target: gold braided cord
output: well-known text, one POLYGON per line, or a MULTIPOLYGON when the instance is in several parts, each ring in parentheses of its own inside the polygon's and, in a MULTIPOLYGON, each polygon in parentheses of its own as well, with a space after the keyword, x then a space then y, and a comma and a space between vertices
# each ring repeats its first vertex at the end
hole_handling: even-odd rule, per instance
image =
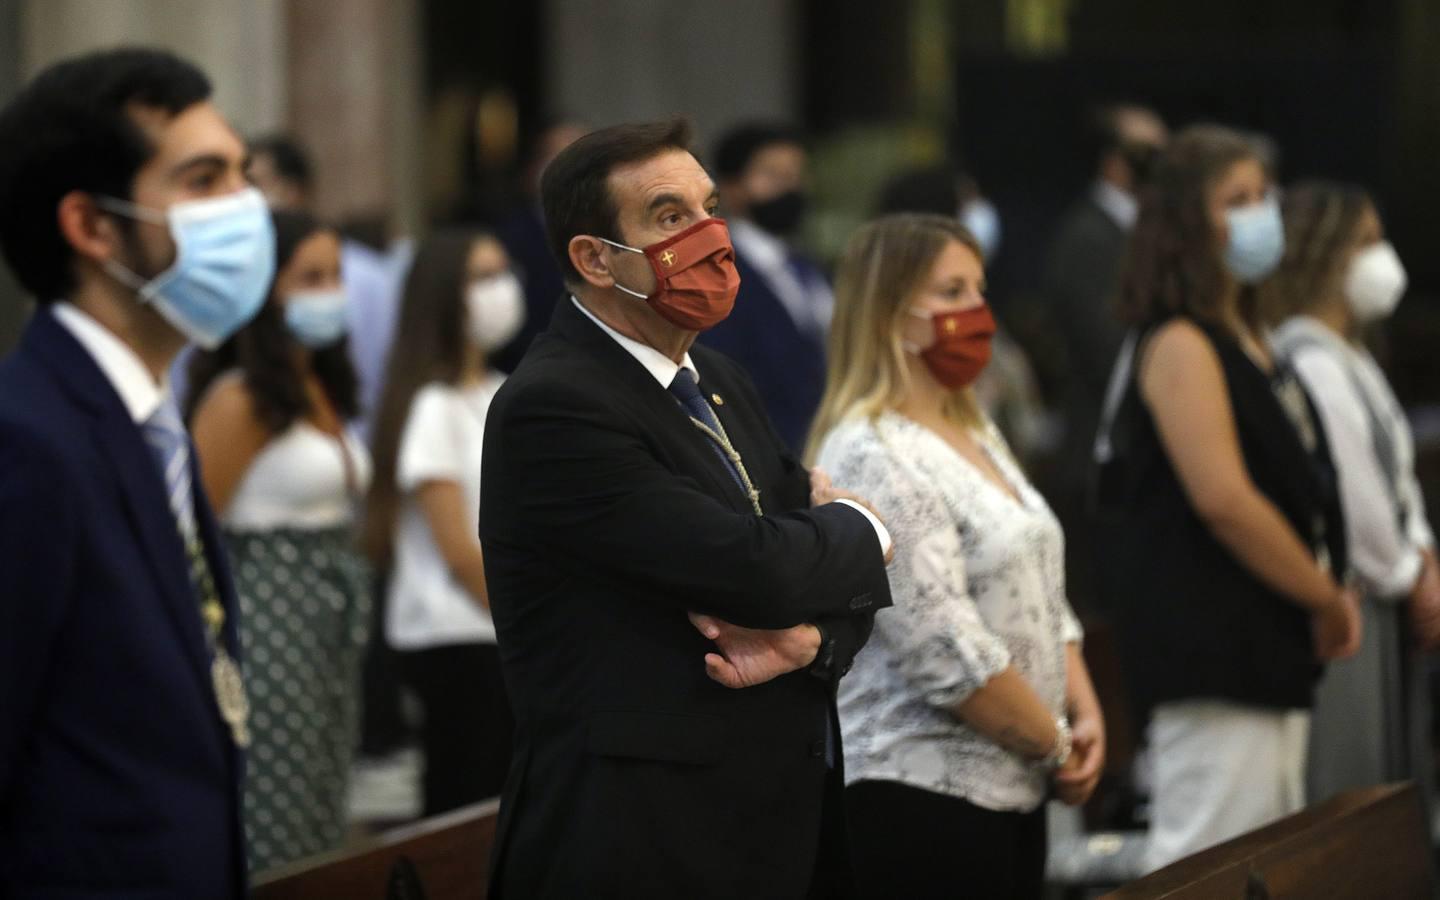
POLYGON ((740 455, 731 442, 722 424, 716 416, 720 429, 718 433, 704 423, 692 416, 690 421, 720 447, 734 465, 740 476, 744 488, 756 515, 764 517, 760 504, 760 492, 753 485, 740 455))

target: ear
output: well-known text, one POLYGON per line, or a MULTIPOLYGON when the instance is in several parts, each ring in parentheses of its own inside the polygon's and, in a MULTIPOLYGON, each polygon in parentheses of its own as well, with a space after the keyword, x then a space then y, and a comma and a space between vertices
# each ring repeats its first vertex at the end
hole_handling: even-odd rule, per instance
POLYGON ((609 289, 615 285, 615 279, 610 271, 608 261, 603 251, 606 245, 595 237, 584 235, 578 235, 571 238, 568 248, 570 262, 584 281, 598 288, 609 289))
POLYGON ((112 257, 120 242, 120 236, 115 223, 98 209, 92 195, 79 190, 66 193, 60 200, 56 208, 57 226, 63 238, 79 257, 99 263, 112 257))

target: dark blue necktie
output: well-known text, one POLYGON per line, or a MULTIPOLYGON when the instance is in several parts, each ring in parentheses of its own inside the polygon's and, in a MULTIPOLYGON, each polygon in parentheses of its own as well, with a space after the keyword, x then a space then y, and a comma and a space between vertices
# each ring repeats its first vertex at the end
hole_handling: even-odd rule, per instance
MULTIPOLYGON (((713 409, 700 392, 694 374, 686 368, 681 368, 669 386, 669 391, 681 404, 691 417, 703 424, 716 436, 723 434, 723 429, 713 409)), ((710 444, 725 465, 732 478, 743 493, 748 494, 739 470, 725 449, 711 437, 710 444)))

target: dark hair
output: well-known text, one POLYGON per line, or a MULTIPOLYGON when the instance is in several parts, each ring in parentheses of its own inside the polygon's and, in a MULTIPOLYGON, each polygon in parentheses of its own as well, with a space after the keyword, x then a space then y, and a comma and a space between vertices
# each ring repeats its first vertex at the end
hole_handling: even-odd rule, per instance
POLYGON ((592 132, 569 145, 546 168, 541 179, 541 197, 547 234, 552 252, 565 278, 572 281, 580 277, 569 258, 569 242, 577 235, 594 235, 619 241, 618 210, 607 179, 615 168, 644 161, 672 149, 690 151, 691 129, 687 120, 677 118, 656 122, 618 125, 592 132))
MULTIPOLYGON (((257 417, 272 434, 279 434, 313 410, 293 351, 295 343, 285 324, 283 309, 272 282, 267 300, 256 318, 214 351, 197 351, 191 361, 188 374, 187 420, 191 418, 210 385, 221 375, 238 367, 251 395, 257 417)), ((339 415, 346 420, 358 414, 357 380, 348 352, 347 339, 312 352, 309 365, 339 415)), ((291 261, 299 246, 315 234, 334 230, 304 212, 271 211, 276 237, 276 281, 291 261)))
POLYGON ((0 248, 20 283, 44 305, 75 289, 71 250, 57 226, 57 208, 64 195, 76 190, 130 200, 135 176, 156 151, 129 111, 134 106, 163 111, 172 117, 210 97, 211 85, 200 69, 169 53, 152 49, 126 48, 92 53, 57 63, 37 75, 0 112, 0 248))
POLYGON ((881 192, 876 212, 877 216, 900 213, 925 213, 956 218, 962 203, 962 174, 946 163, 930 166, 902 171, 886 182, 881 192))
POLYGON ((1374 201, 1364 189, 1357 186, 1321 181, 1311 181, 1296 185, 1285 192, 1281 208, 1286 232, 1284 257, 1275 273, 1258 287, 1260 317, 1266 325, 1276 325, 1295 315, 1305 313, 1342 295, 1345 274, 1357 248, 1362 219, 1366 211, 1375 209, 1374 201))
POLYGON ((284 134, 272 134, 257 138, 249 143, 249 149, 252 158, 263 155, 271 159, 278 175, 298 188, 303 192, 308 193, 312 190, 314 182, 314 169, 309 155, 296 139, 284 134))
POLYGON ((362 539, 365 551, 379 567, 388 564, 392 555, 393 532, 400 501, 397 471, 400 444, 415 396, 423 386, 434 381, 456 384, 463 373, 467 343, 467 314, 464 302, 468 256, 478 240, 493 238, 488 232, 455 229, 435 233, 421 243, 407 276, 374 427, 372 446, 374 475, 369 492, 362 539))
POLYGON ((795 127, 779 122, 747 122, 732 128, 723 134, 715 146, 714 163, 716 176, 721 179, 735 178, 742 175, 753 159, 762 149, 779 144, 803 146, 804 142, 801 132, 795 127))
MULTIPOLYGON (((1132 324, 1149 325, 1178 314, 1224 327, 1220 308, 1228 278, 1223 266, 1222 251, 1209 214, 1207 193, 1232 165, 1245 160, 1257 160, 1254 145, 1237 133, 1221 126, 1201 125, 1188 128, 1175 138, 1158 159, 1152 180, 1142 188, 1139 213, 1123 269, 1120 294, 1120 315, 1132 324)), ((1257 323, 1252 289, 1242 289, 1241 317, 1251 326, 1257 323)))

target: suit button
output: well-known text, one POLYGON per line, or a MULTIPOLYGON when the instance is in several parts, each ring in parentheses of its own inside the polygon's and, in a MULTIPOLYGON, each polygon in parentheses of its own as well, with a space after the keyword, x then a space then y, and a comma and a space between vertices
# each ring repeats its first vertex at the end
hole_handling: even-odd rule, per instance
POLYGON ((852 611, 857 611, 863 609, 868 608, 870 604, 870 594, 866 593, 852 598, 849 602, 849 606, 852 611))
POLYGON ((824 757, 826 742, 823 740, 812 741, 809 747, 809 755, 813 758, 820 758, 824 757))

